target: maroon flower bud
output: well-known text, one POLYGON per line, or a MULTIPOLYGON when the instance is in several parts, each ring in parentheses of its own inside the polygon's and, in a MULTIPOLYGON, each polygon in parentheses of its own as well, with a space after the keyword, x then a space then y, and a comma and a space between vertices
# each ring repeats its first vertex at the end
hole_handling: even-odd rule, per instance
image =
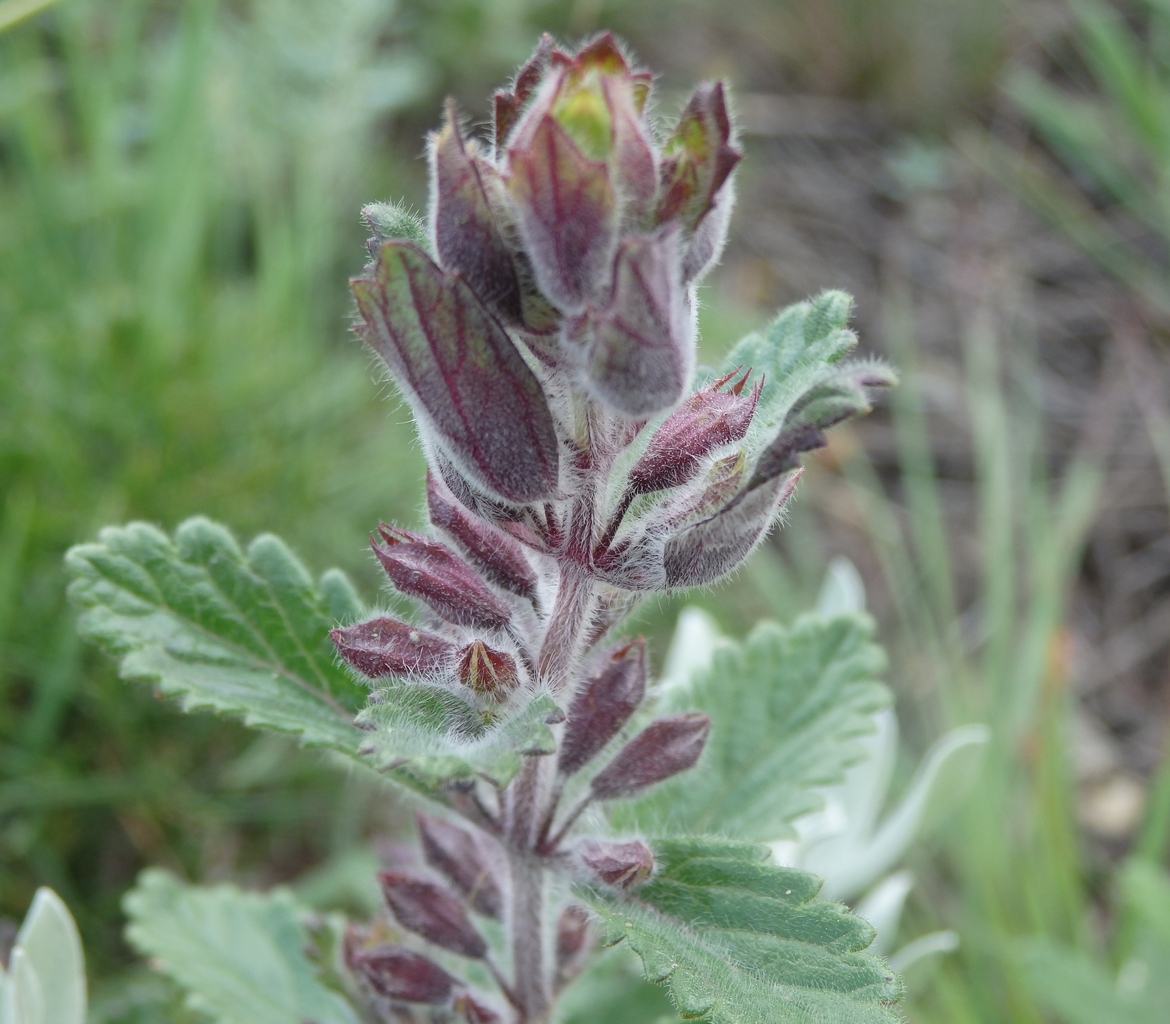
POLYGON ((689 398, 655 431, 646 449, 630 473, 630 489, 637 495, 684 484, 696 476, 706 458, 718 448, 737 442, 745 436, 759 399, 763 381, 758 381, 748 395, 741 394, 750 374, 750 368, 726 391, 720 390, 738 371, 728 374, 689 398))
POLYGON ((441 967, 429 959, 404 947, 396 945, 381 945, 365 950, 357 949, 347 940, 345 951, 345 963, 357 977, 379 995, 395 1000, 436 1005, 447 1002, 457 981, 441 967))
POLYGON ((552 498, 559 491, 559 443, 543 387, 502 326, 458 274, 446 274, 415 245, 391 242, 382 247, 372 277, 353 278, 351 286, 364 321, 356 331, 384 359, 427 437, 432 439, 464 472, 502 500, 521 504, 552 498))
POLYGON ((694 326, 680 278, 677 227, 669 225, 651 236, 630 236, 623 240, 614 263, 611 297, 605 308, 591 309, 570 327, 571 341, 586 346, 586 361, 590 387, 608 404, 629 416, 644 416, 672 406, 685 392, 692 371, 694 326))
POLYGON ((702 752, 710 727, 710 718, 704 714, 692 712, 663 717, 655 721, 631 740, 591 782, 592 793, 598 800, 629 796, 692 767, 702 752))
POLYGON ((500 1014, 490 1006, 467 991, 457 996, 454 1005, 455 1012, 468 1024, 496 1024, 502 1019, 500 1014))
POLYGON ((460 899, 448 890, 425 879, 399 872, 381 872, 378 877, 386 900, 395 917, 403 927, 422 936, 435 945, 471 958, 482 959, 487 953, 486 942, 471 923, 460 899))
POLYGON ((567 904, 558 917, 556 933, 556 962, 558 977, 562 983, 570 979, 579 972, 590 950, 590 917, 588 911, 580 904, 567 904))
POLYGON ((487 837, 438 817, 416 813, 416 820, 426 862, 441 873, 472 905, 478 912, 497 919, 502 916, 503 898, 496 876, 498 858, 487 837))
POLYGON ((682 530, 666 543, 663 556, 666 585, 670 587, 690 587, 711 583, 735 569, 764 537, 783 506, 791 496, 801 474, 799 470, 786 476, 762 483, 746 491, 719 512, 682 530))
POLYGON ((603 669, 580 686, 570 706, 558 762, 558 770, 566 776, 585 766, 615 736, 641 703, 645 693, 646 678, 645 641, 639 638, 611 652, 603 669))
POLYGON ((465 550, 470 558, 493 583, 519 596, 532 599, 536 592, 537 577, 519 544, 511 538, 474 516, 458 503, 435 473, 427 471, 427 498, 429 517, 432 523, 451 537, 465 550))
POLYGON ((473 628, 498 629, 507 625, 511 616, 507 605, 488 588, 474 571, 443 544, 411 531, 380 524, 378 530, 384 545, 372 537, 371 545, 385 571, 399 591, 422 601, 446 621, 473 628))
POLYGON ((520 283, 511 253, 500 231, 489 196, 488 183, 500 190, 495 168, 481 160, 465 144, 455 118, 454 105, 448 104, 446 123, 441 132, 432 135, 430 149, 433 192, 435 196, 434 229, 436 253, 442 266, 449 271, 458 271, 481 299, 500 316, 512 323, 519 323, 522 315, 520 283))
POLYGON ((489 647, 480 640, 475 640, 460 651, 458 656, 457 671, 461 683, 478 694, 491 696, 502 701, 519 683, 515 660, 508 654, 489 647))
POLYGON ((586 868, 608 885, 623 889, 628 889, 646 880, 652 873, 654 866, 654 857, 648 846, 640 840, 620 841, 622 842, 588 839, 579 844, 576 851, 577 855, 586 868))
POLYGON ((546 113, 523 139, 508 149, 509 172, 507 184, 516 212, 519 231, 540 289, 557 307, 567 311, 579 310, 605 276, 616 242, 618 223, 617 197, 604 162, 587 158, 562 126, 546 113))
POLYGON ((375 678, 391 675, 421 676, 430 674, 453 661, 456 648, 451 642, 435 634, 418 629, 406 623, 387 617, 380 617, 331 630, 330 635, 340 657, 368 677, 375 678))
POLYGON ((541 290, 564 312, 577 312, 606 281, 620 225, 647 221, 658 186, 658 169, 651 131, 644 114, 651 76, 632 71, 611 35, 603 34, 573 56, 549 49, 527 108, 518 116, 520 80, 515 95, 497 96, 497 134, 515 123, 508 140, 508 184, 521 237, 541 290))

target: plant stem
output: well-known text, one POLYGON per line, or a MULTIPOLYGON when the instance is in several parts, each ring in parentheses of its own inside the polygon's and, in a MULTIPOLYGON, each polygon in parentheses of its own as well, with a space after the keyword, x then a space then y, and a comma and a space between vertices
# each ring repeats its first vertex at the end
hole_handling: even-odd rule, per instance
POLYGON ((512 910, 510 919, 513 959, 513 990, 518 1004, 519 1024, 546 1024, 551 1008, 551 995, 545 957, 544 912, 544 869, 538 859, 528 852, 512 849, 510 855, 512 882, 512 910))

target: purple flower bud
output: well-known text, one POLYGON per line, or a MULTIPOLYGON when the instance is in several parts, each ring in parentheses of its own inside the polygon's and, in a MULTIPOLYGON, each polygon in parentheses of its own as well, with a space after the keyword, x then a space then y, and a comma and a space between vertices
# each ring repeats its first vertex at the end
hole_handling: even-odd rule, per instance
POLYGON ((427 499, 429 518, 434 525, 454 539, 467 553, 470 558, 493 583, 521 597, 532 599, 536 592, 537 577, 519 544, 511 538, 465 510, 447 489, 435 473, 427 471, 427 499))
POLYGON ((797 471, 787 476, 764 482, 745 491, 731 503, 710 517, 685 528, 667 542, 663 554, 666 585, 670 587, 690 587, 712 583, 740 565, 773 524, 779 511, 790 497, 801 474, 797 471))
POLYGON ((516 131, 516 142, 508 150, 509 173, 506 182, 515 207, 520 234, 540 289, 556 306, 566 311, 579 310, 604 279, 616 243, 618 220, 617 198, 604 161, 589 160, 558 122, 546 113, 527 133, 523 122, 516 131))
POLYGON ((441 967, 429 959, 402 946, 394 945, 379 945, 369 949, 358 949, 356 943, 351 941, 352 933, 347 934, 344 953, 346 965, 358 979, 379 995, 395 1000, 436 1005, 447 1002, 457 981, 441 967))
POLYGON ((576 772, 600 752, 630 718, 644 697, 646 681, 645 640, 639 638, 612 651, 600 673, 581 684, 570 707, 558 761, 558 769, 564 776, 576 772))
POLYGON ((522 311, 520 283, 511 253, 500 231, 489 195, 488 184, 500 189, 495 168, 478 158, 465 144, 456 120, 453 105, 448 104, 446 125, 431 138, 430 157, 434 202, 434 232, 436 253, 442 266, 449 271, 458 271, 481 299, 502 318, 514 324, 521 321, 522 311))
POLYGON ((559 446, 554 423, 542 385, 499 322, 458 274, 446 274, 424 253, 412 244, 390 242, 383 246, 371 277, 354 278, 351 286, 364 321, 356 331, 384 359, 424 430, 464 472, 502 500, 521 504, 553 498, 559 491, 559 446))
POLYGON ((692 371, 694 322, 680 279, 677 226, 669 225, 650 236, 631 236, 624 239, 615 258, 611 296, 603 308, 591 308, 568 327, 570 342, 585 346, 589 385, 608 405, 630 416, 645 416, 673 405, 685 393, 692 371))
POLYGON ((502 1019, 500 1014, 490 1006, 467 991, 457 996, 454 1005, 455 1012, 468 1024, 496 1024, 502 1019))
POLYGON ((705 714, 690 712, 663 717, 653 722, 630 741, 591 782, 592 794, 599 799, 610 799, 629 796, 690 768, 696 763, 704 747, 710 726, 710 718, 705 714))
POLYGON ((577 856, 590 872, 607 884, 622 889, 628 889, 646 880, 652 873, 654 866, 653 854, 647 845, 640 840, 618 841, 588 839, 581 842, 576 849, 577 856))
POLYGON ((500 629, 508 624, 511 615, 507 605, 488 588, 474 571, 443 544, 419 534, 380 523, 378 530, 384 544, 371 537, 371 545, 386 573, 399 591, 423 601, 441 618, 454 624, 483 629, 500 629))
POLYGON ((442 874, 471 904, 479 913, 498 919, 503 915, 503 898, 496 876, 498 858, 487 837, 438 817, 416 813, 416 820, 426 862, 442 874))
POLYGON ((590 917, 588 912, 582 905, 569 903, 561 912, 557 922, 555 951, 558 980, 563 984, 579 973, 591 949, 590 934, 590 917))
POLYGON ((486 942, 471 923, 460 899, 448 890, 423 878, 396 872, 380 872, 378 876, 386 900, 395 917, 403 927, 450 951, 475 959, 483 959, 487 952, 486 942))
POLYGON ((508 694, 515 689, 519 682, 515 660, 508 654, 489 647, 480 640, 475 640, 458 652, 457 671, 461 683, 476 693, 491 696, 498 700, 505 700, 508 694))
POLYGON ((406 623, 387 617, 379 617, 349 626, 331 630, 330 636, 340 656, 348 663, 368 677, 375 678, 392 675, 420 676, 429 675, 453 661, 456 648, 453 643, 435 634, 418 629, 406 623))
POLYGON ((642 494, 682 485, 697 475, 705 459, 718 448, 737 442, 746 435, 759 398, 763 382, 759 380, 748 395, 741 394, 750 374, 750 369, 726 391, 720 390, 736 373, 729 374, 691 396, 655 431, 646 450, 631 471, 629 480, 632 493, 642 494))
POLYGON ((539 84, 524 112, 518 114, 520 81, 515 94, 497 95, 497 140, 501 129, 510 130, 507 149, 509 186, 522 239, 541 290, 564 312, 577 312, 605 284, 620 225, 647 222, 658 187, 657 157, 644 109, 650 86, 650 75, 632 71, 609 33, 595 39, 574 56, 548 49, 539 84))

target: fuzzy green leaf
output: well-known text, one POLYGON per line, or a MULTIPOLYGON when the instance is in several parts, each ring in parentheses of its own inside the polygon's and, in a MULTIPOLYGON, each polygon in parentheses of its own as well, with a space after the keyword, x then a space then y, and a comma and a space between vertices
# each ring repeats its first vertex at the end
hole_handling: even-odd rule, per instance
POLYGON ((658 868, 652 880, 628 896, 593 891, 585 896, 602 917, 608 945, 625 939, 640 957, 648 979, 664 984, 682 1016, 720 1024, 895 1024, 900 1018, 891 1007, 903 994, 900 981, 881 959, 863 952, 875 936, 872 927, 837 903, 814 900, 821 880, 805 872, 765 863, 766 849, 724 840, 692 839, 659 840, 653 845, 658 868))
POLYGON ((814 788, 839 781, 845 768, 863 754, 855 738, 873 730, 872 713, 890 703, 888 689, 875 679, 885 666, 884 652, 871 641, 873 628, 868 616, 849 614, 827 619, 805 615, 787 629, 771 622, 760 623, 743 643, 724 643, 715 651, 712 666, 685 686, 667 693, 668 710, 702 710, 712 718, 711 733, 699 768, 653 790, 635 804, 615 806, 612 817, 616 828, 641 828, 653 834, 718 834, 750 840, 773 840, 789 834, 788 822, 822 806, 814 788))
POLYGON ((338 571, 327 573, 318 587, 284 544, 272 535, 261 535, 243 552, 227 530, 201 517, 184 521, 172 539, 145 522, 103 529, 97 542, 74 547, 67 555, 71 598, 83 609, 79 628, 119 658, 122 677, 145 682, 178 699, 186 711, 204 709, 241 716, 247 724, 296 735, 304 745, 329 748, 355 757, 363 737, 351 720, 367 693, 338 663, 327 633, 332 626, 361 613, 352 588, 338 571))
POLYGON ((378 767, 393 770, 427 790, 445 782, 482 777, 499 786, 506 786, 521 768, 525 754, 551 755, 557 746, 549 724, 563 720, 563 714, 548 693, 536 693, 518 710, 486 723, 477 711, 447 688, 423 683, 396 681, 374 693, 369 707, 359 715, 358 723, 369 730, 361 751, 373 757, 378 767))
POLYGON ((771 476, 792 466, 790 448, 797 452, 824 444, 800 439, 804 432, 824 429, 847 418, 869 412, 868 391, 897 383, 895 372, 880 362, 843 360, 857 344, 857 337, 847 326, 852 300, 845 292, 827 291, 812 300, 792 305, 783 310, 766 330, 743 338, 726 358, 726 368, 751 367, 755 376, 763 378, 762 393, 744 446, 751 455, 762 458, 757 471, 771 476))
POLYGON ((140 876, 138 886, 125 897, 124 906, 130 921, 127 932, 130 942, 187 991, 189 1005, 223 1024, 359 1024, 359 1017, 341 995, 325 986, 304 954, 308 938, 301 922, 305 912, 287 890, 278 889, 265 894, 245 893, 232 886, 191 887, 162 870, 149 869, 140 876))

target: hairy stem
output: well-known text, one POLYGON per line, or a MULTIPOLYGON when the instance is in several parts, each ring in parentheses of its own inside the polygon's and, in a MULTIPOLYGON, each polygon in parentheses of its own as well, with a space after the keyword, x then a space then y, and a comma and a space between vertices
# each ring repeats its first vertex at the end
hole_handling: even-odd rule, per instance
POLYGON ((511 927, 514 970, 513 991, 517 1000, 520 1024, 546 1024, 551 1010, 552 1000, 545 957, 544 912, 544 870, 536 857, 514 850, 511 855, 512 885, 511 927))

